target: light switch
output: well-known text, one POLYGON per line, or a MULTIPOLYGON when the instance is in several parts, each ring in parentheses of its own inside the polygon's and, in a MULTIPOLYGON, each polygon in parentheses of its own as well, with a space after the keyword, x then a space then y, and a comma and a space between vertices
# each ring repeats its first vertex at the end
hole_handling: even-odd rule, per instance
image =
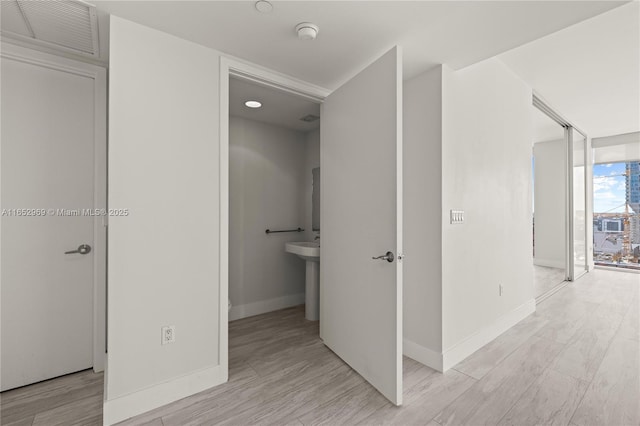
POLYGON ((453 224, 462 224, 464 221, 464 211, 462 210, 450 210, 450 223, 453 224))

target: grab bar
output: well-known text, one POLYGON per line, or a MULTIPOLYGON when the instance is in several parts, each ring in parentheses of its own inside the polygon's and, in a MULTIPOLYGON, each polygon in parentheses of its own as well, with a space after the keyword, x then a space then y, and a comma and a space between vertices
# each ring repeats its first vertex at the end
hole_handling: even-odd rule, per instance
POLYGON ((276 233, 296 232, 304 232, 304 229, 303 229, 299 227, 297 229, 281 230, 275 230, 266 229, 265 233, 267 234, 276 233))

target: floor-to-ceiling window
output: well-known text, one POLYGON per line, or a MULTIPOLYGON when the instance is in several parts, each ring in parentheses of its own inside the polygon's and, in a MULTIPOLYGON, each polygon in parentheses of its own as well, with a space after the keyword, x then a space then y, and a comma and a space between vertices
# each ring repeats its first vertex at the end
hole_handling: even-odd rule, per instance
POLYGON ((595 264, 601 266, 610 266, 635 269, 640 269, 640 161, 620 161, 597 164, 594 165, 593 180, 593 256, 595 264))

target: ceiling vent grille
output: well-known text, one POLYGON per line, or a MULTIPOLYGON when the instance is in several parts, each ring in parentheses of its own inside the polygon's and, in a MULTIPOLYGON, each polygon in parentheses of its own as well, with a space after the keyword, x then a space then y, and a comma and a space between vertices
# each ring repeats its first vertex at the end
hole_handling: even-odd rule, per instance
POLYGON ((2 34, 11 37, 34 40, 52 47, 94 57, 99 57, 98 40, 97 15, 95 7, 81 1, 75 0, 1 0, 1 6, 2 19, 1 24, 2 34))

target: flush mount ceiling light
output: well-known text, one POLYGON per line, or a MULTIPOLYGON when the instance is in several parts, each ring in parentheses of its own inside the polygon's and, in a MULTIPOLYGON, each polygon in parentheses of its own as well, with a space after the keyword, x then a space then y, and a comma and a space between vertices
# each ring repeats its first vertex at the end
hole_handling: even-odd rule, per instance
POLYGON ((262 105, 262 103, 258 101, 254 100, 249 100, 245 102, 245 106, 249 108, 260 108, 262 105))
POLYGON ((303 22, 296 25, 295 29, 298 35, 298 38, 302 40, 313 40, 316 38, 319 31, 319 27, 312 23, 307 22, 303 22))
POLYGON ((264 13, 270 13, 273 9, 273 5, 269 2, 264 0, 260 0, 255 3, 255 7, 259 12, 264 13))

